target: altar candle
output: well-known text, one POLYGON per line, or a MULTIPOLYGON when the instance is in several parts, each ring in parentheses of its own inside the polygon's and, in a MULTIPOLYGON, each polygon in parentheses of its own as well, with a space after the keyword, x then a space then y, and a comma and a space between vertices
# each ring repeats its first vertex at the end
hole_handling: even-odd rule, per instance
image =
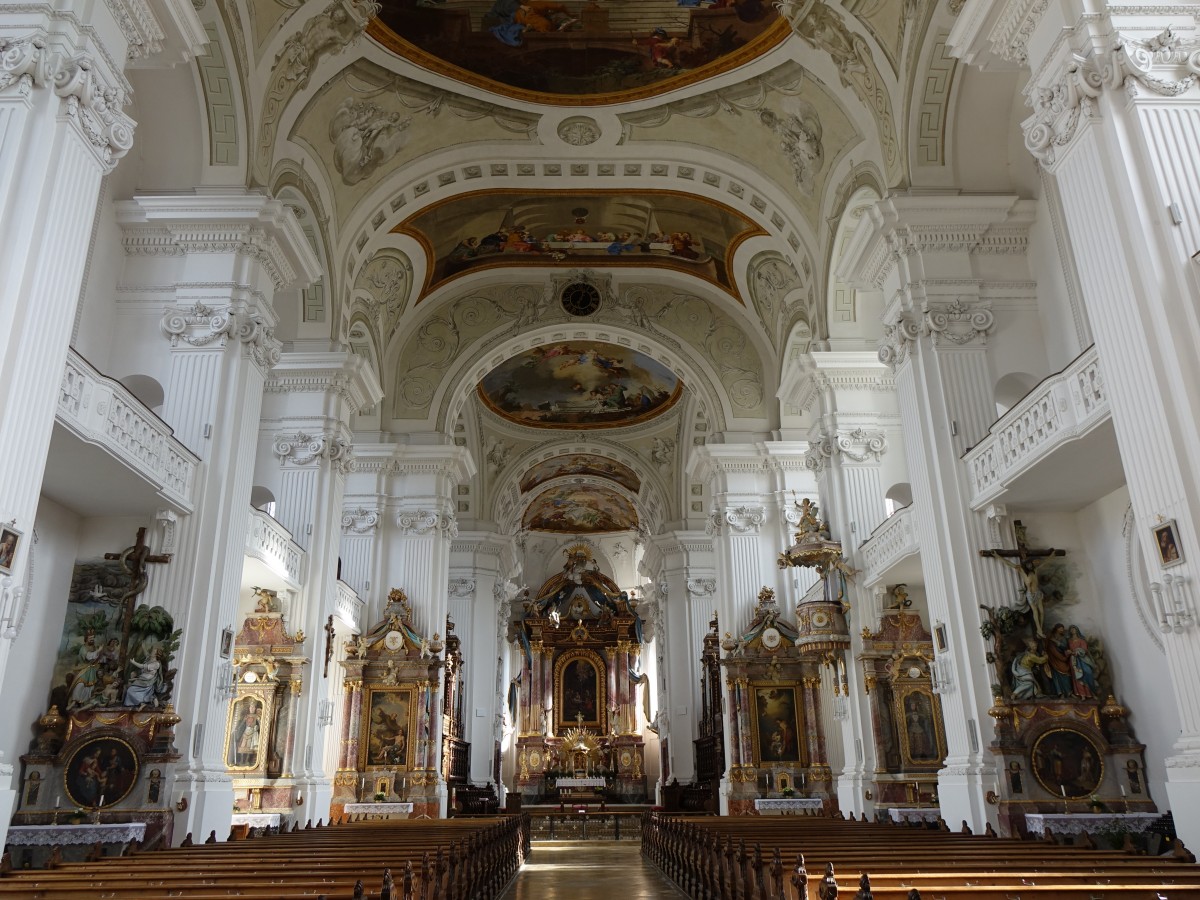
POLYGON ((61 795, 56 796, 56 801, 55 808, 58 809, 61 807, 61 795))
POLYGON ((1126 797, 1126 793, 1125 789, 1123 785, 1119 785, 1120 792, 1122 797, 1126 797))
POLYGON ((1062 795, 1063 798, 1066 799, 1065 785, 1060 785, 1060 788, 1062 795))
POLYGON ((102 808, 105 804, 105 795, 101 795, 99 801, 98 806, 102 808))

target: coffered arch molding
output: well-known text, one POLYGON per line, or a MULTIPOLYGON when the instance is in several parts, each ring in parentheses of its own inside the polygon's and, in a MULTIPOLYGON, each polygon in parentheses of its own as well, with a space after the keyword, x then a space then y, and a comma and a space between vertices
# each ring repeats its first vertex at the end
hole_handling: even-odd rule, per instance
MULTIPOLYGON (((520 506, 525 495, 520 489, 520 481, 532 466, 544 461, 571 454, 586 454, 600 456, 624 464, 634 471, 642 483, 638 497, 656 497, 658 508, 669 513, 673 505, 669 501, 669 494, 659 475, 636 454, 612 438, 576 434, 557 437, 546 443, 529 448, 510 462, 494 488, 492 499, 492 508, 503 515, 509 513, 513 507, 520 506)), ((529 491, 529 495, 539 493, 548 481, 529 491)))
POLYGON ((338 240, 339 252, 345 256, 349 282, 380 246, 393 238, 391 231, 432 204, 485 189, 536 190, 531 177, 517 174, 518 166, 534 165, 538 188, 546 189, 545 167, 557 167, 563 173, 553 185, 562 190, 627 190, 631 193, 668 190, 729 206, 746 217, 775 240, 781 252, 793 252, 802 246, 817 260, 817 233, 785 190, 738 160, 691 144, 660 148, 661 155, 647 156, 647 148, 618 148, 611 156, 586 162, 587 174, 569 175, 578 158, 551 148, 523 145, 511 147, 492 145, 482 157, 480 147, 467 145, 412 161, 364 197, 347 220, 338 240), (681 169, 707 173, 715 183, 680 175, 681 169), (626 174, 599 175, 601 165, 626 174), (754 203, 765 196, 772 199, 760 209, 754 203))
POLYGON ((432 425, 435 430, 444 430, 447 423, 452 423, 473 395, 477 384, 496 365, 532 347, 555 341, 590 340, 626 346, 652 357, 675 373, 689 390, 703 397, 721 431, 734 421, 733 408, 716 371, 702 353, 686 353, 668 346, 658 339, 625 327, 584 323, 560 322, 531 329, 523 334, 516 334, 490 346, 486 338, 463 350, 447 369, 437 388, 430 406, 434 412, 432 425))

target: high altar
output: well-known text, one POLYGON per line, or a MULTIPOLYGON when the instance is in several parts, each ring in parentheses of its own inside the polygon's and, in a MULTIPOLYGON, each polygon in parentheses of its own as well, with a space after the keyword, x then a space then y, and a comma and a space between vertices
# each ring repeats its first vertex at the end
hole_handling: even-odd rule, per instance
POLYGON ((523 616, 511 628, 510 639, 519 644, 524 665, 510 692, 510 710, 517 728, 517 788, 528 801, 553 792, 555 778, 562 776, 603 776, 609 781, 609 795, 631 803, 645 799, 644 742, 638 728, 636 689, 647 681, 637 668, 643 641, 643 625, 634 600, 603 573, 585 545, 569 548, 563 571, 547 580, 534 597, 525 597, 523 616))

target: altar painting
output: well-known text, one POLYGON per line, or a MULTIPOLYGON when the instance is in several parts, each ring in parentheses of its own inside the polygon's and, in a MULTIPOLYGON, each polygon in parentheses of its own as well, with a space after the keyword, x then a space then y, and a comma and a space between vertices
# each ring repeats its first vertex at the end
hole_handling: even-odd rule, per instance
POLYGON ((573 534, 613 532, 637 529, 638 516, 630 502, 614 492, 592 486, 572 486, 551 487, 531 502, 523 518, 523 527, 530 530, 561 532, 573 534))
POLYGON ((683 384, 666 366, 639 352, 611 344, 589 341, 570 341, 534 347, 503 362, 485 376, 478 386, 479 397, 490 410, 513 423, 542 428, 593 428, 629 425, 647 421, 667 411, 679 400, 683 384))
POLYGON ((364 735, 359 752, 365 755, 365 766, 383 766, 407 770, 412 767, 416 711, 414 707, 412 688, 371 689, 367 703, 367 714, 364 720, 364 735))
POLYGON ((927 689, 919 688, 897 693, 897 700, 899 708, 897 717, 901 740, 901 746, 905 765, 929 765, 940 764, 945 755, 945 751, 939 710, 933 694, 927 689))
POLYGON ((1104 757, 1094 742, 1081 732, 1067 728, 1055 728, 1041 735, 1034 744, 1031 753, 1031 769, 1040 786, 1051 795, 1071 800, 1088 798, 1096 792, 1103 780, 1104 757))
POLYGON ((571 475, 586 475, 607 478, 614 481, 635 495, 640 491, 641 482, 637 474, 625 464, 593 454, 568 454, 549 459, 539 463, 529 469, 520 482, 520 488, 523 493, 528 492, 540 485, 555 478, 571 475))
POLYGON ((131 587, 131 579, 116 561, 91 560, 76 562, 67 599, 67 611, 52 678, 51 702, 66 710, 120 705, 124 688, 122 649, 124 641, 125 592, 131 587))
POLYGON ((529 100, 546 94, 562 96, 611 95, 614 100, 651 96, 718 73, 766 50, 781 38, 778 9, 764 0, 689 0, 632 11, 591 3, 562 3, 549 0, 496 0, 482 3, 456 0, 434 4, 421 0, 384 0, 377 20, 371 23, 369 34, 389 50, 431 69, 529 100))
POLYGON ((273 714, 272 701, 273 690, 243 695, 231 702, 226 734, 226 763, 228 768, 235 770, 258 770, 265 759, 269 741, 271 719, 273 714))
POLYGON ((597 655, 588 651, 570 651, 560 659, 557 668, 557 696, 558 724, 559 728, 582 727, 603 730, 605 666, 597 655))
POLYGON ((753 684, 752 734, 756 764, 771 763, 803 763, 800 738, 800 726, 798 690, 795 684, 772 684, 753 684))
POLYGON ((103 808, 116 805, 128 794, 137 781, 139 769, 138 754, 128 742, 117 737, 101 736, 87 741, 72 754, 65 767, 64 784, 68 797, 76 806, 88 808, 103 808))

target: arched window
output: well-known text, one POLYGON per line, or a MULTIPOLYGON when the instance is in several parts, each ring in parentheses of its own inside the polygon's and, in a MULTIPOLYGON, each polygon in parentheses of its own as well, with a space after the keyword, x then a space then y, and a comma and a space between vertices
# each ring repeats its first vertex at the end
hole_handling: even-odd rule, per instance
POLYGON ((266 487, 259 485, 254 485, 251 491, 251 503, 252 507, 260 511, 264 512, 271 517, 275 517, 276 503, 274 494, 266 487))
POLYGON ((892 486, 885 495, 885 508, 889 517, 899 510, 911 504, 912 502, 912 496, 911 485, 907 483, 899 483, 892 486))
POLYGON ((155 379, 149 376, 141 374, 132 374, 118 380, 143 404, 156 414, 161 412, 165 397, 165 393, 161 384, 155 379))

